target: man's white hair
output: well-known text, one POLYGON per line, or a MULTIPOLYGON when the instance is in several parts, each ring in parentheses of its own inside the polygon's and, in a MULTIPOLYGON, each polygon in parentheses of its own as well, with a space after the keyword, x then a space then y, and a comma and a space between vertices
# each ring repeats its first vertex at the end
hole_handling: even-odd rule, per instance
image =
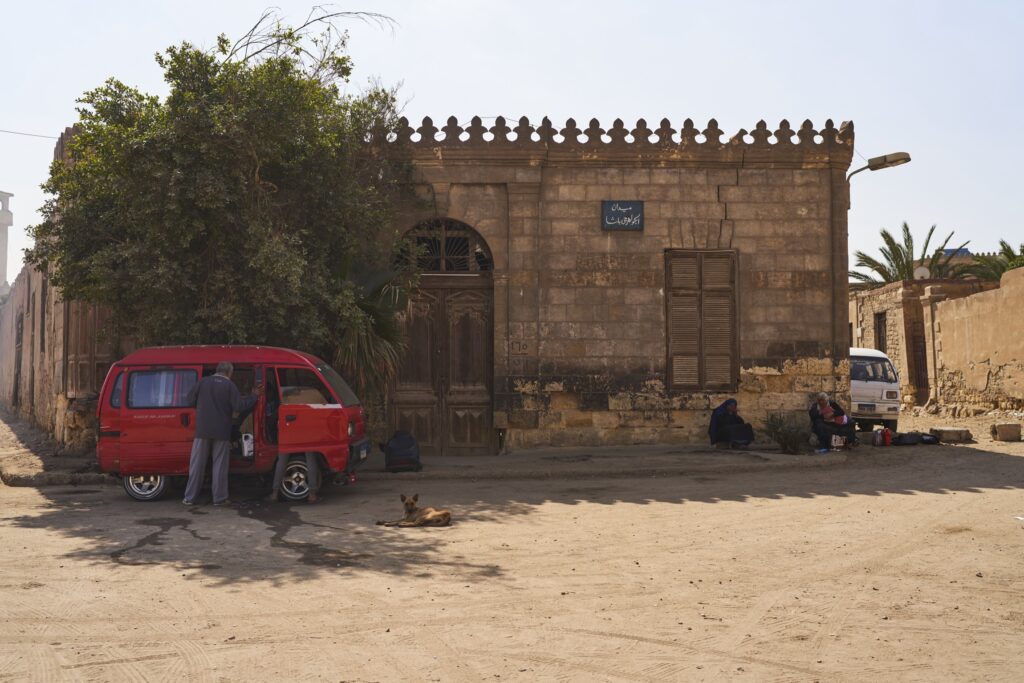
POLYGON ((824 400, 828 401, 829 399, 829 395, 825 392, 819 392, 815 397, 819 400, 824 400))

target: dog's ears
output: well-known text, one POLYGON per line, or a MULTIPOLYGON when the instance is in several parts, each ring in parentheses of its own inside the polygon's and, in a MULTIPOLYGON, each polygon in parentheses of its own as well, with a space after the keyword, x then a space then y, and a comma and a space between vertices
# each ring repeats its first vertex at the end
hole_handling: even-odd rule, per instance
POLYGON ((414 503, 418 502, 418 493, 412 496, 412 500, 414 503))
POLYGON ((405 503, 407 498, 405 494, 400 494, 400 498, 402 503, 405 503))

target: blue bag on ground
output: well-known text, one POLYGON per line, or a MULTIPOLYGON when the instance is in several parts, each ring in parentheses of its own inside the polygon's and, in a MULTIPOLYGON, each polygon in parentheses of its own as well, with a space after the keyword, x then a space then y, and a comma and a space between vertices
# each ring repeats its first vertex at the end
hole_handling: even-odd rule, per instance
POLYGON ((402 431, 396 431, 388 442, 380 445, 385 457, 385 470, 389 472, 414 471, 420 471, 422 467, 419 448, 417 441, 410 433, 402 431))

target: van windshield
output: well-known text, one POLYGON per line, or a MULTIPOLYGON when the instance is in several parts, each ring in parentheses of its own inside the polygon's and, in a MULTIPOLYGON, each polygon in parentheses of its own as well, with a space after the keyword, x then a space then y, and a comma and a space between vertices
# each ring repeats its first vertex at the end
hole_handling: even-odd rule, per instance
POLYGON ((888 359, 882 358, 851 357, 851 380, 877 382, 896 383, 898 379, 895 370, 888 359))
POLYGON ((357 396, 340 375, 331 367, 325 363, 316 366, 319 371, 330 385, 330 386, 345 407, 351 406, 360 405, 361 403, 357 396))

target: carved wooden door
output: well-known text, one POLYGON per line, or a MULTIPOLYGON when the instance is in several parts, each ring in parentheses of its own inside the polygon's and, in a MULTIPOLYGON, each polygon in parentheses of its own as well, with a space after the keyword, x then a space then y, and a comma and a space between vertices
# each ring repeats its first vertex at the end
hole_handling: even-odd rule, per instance
POLYGON ((415 436, 424 456, 455 454, 477 455, 494 453, 495 435, 492 426, 493 342, 492 284, 489 273, 477 275, 424 275, 419 290, 413 295, 404 321, 408 350, 400 366, 390 395, 389 418, 392 429, 407 431, 415 436))

